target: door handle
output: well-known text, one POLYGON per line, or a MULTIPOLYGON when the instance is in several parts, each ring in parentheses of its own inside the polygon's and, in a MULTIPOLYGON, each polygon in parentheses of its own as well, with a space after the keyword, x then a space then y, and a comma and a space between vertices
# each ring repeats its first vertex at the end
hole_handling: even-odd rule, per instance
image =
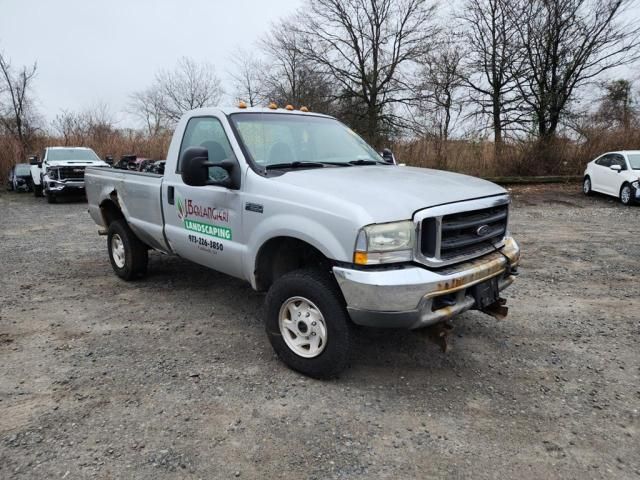
POLYGON ((174 195, 174 187, 172 186, 168 186, 167 192, 168 196, 168 202, 170 205, 174 205, 174 200, 175 202, 174 195))

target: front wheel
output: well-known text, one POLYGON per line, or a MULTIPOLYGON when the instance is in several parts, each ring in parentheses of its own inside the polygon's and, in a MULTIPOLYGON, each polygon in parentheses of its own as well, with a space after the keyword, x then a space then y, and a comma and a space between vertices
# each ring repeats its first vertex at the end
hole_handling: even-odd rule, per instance
POLYGON ((283 275, 271 287, 266 298, 266 331, 271 344, 278 355, 289 367, 311 377, 318 378, 328 378, 335 377, 347 367, 350 353, 351 335, 351 323, 345 308, 343 299, 335 282, 328 274, 318 270, 299 270, 283 275))
POLYGON ((622 204, 625 205, 631 205, 633 202, 631 185, 627 183, 625 183, 621 188, 619 197, 622 204))
POLYGON ((43 188, 42 184, 40 185, 36 185, 34 184, 33 188, 33 192, 35 197, 42 197, 43 195, 43 188))
POLYGON ((146 274, 148 262, 148 250, 145 244, 139 240, 124 220, 118 220, 113 222, 109 225, 107 237, 107 243, 110 262, 115 273, 121 278, 127 281, 142 277, 146 274))
POLYGON ((56 203, 56 198, 54 194, 50 192, 46 192, 46 197, 47 203, 52 204, 56 203))
POLYGON ((589 178, 588 176, 584 178, 583 185, 583 193, 586 195, 591 195, 592 191, 592 187, 590 177, 589 178))

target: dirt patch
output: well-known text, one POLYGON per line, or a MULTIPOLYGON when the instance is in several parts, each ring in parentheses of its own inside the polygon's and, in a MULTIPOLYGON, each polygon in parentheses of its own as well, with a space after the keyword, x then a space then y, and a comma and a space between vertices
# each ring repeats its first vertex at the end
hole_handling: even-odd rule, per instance
POLYGON ((82 201, 51 205, 27 195, 0 193, 0 478, 134 478, 138 479, 261 478, 637 478, 640 474, 640 348, 640 297, 638 293, 640 207, 626 208, 605 196, 583 197, 579 185, 514 186, 510 229, 523 248, 521 275, 507 294, 511 314, 502 322, 471 311, 456 320, 451 351, 447 355, 416 333, 359 329, 352 365, 337 381, 321 382, 305 378, 285 368, 269 349, 260 318, 263 297, 241 282, 174 258, 152 254, 148 279, 132 283, 121 282, 110 269, 103 237, 99 237, 82 201))

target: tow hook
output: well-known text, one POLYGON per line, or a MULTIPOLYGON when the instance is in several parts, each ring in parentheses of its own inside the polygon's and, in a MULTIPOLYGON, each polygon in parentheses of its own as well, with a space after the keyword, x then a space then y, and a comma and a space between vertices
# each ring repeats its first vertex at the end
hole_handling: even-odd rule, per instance
POLYGON ((492 316, 498 320, 503 320, 507 317, 508 313, 508 307, 506 307, 506 299, 500 297, 497 301, 485 307, 481 311, 486 314, 492 316))
POLYGON ((449 335, 453 330, 453 325, 445 322, 441 322, 419 330, 417 331, 431 341, 438 345, 443 353, 447 352, 449 348, 449 345, 447 340, 449 335))

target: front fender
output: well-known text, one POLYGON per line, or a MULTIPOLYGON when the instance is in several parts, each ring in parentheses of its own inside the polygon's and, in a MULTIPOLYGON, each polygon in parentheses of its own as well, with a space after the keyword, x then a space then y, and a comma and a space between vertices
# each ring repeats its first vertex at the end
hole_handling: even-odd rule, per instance
MULTIPOLYGON (((255 269, 257 257, 261 247, 268 241, 277 237, 289 237, 304 241, 318 250, 326 257, 332 260, 347 262, 351 261, 353 253, 353 245, 346 245, 327 227, 313 219, 290 214, 279 214, 268 218, 259 224, 255 230, 248 235, 247 253, 244 264, 245 278, 249 279, 255 288, 255 269)), ((352 233, 354 240, 356 232, 352 233)))

